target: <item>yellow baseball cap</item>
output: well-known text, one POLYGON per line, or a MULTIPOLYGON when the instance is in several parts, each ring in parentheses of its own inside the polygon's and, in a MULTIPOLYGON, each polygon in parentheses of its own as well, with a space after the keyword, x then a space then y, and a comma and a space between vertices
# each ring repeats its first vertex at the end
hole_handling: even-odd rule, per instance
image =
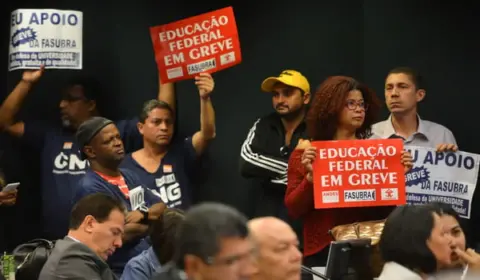
POLYGON ((306 77, 299 72, 294 70, 283 70, 278 77, 270 77, 266 79, 262 82, 261 89, 266 92, 271 92, 275 84, 279 82, 289 86, 295 87, 300 89, 305 92, 310 92, 310 86, 308 81, 306 77))

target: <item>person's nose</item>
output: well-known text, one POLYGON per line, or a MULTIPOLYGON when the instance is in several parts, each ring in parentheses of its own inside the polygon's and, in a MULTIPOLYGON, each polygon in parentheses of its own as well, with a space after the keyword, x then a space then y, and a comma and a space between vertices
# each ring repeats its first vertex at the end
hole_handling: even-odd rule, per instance
POLYGON ((122 239, 121 237, 117 237, 114 242, 114 247, 118 248, 122 247, 123 244, 122 239))
POLYGON ((117 147, 122 145, 123 144, 121 139, 117 138, 115 138, 114 142, 114 146, 116 146, 117 147))
POLYGON ((391 91, 391 97, 397 97, 399 96, 399 92, 397 88, 392 88, 391 91))
POLYGON ((354 111, 357 113, 362 113, 364 110, 364 108, 358 104, 357 104, 354 111))
POLYGON ((298 248, 299 247, 294 246, 292 250, 292 253, 291 258, 292 262, 297 262, 302 260, 302 254, 298 248))
POLYGON ((159 128, 161 131, 165 131, 168 130, 168 126, 166 122, 164 121, 159 124, 159 128))
POLYGON ((62 109, 66 107, 68 103, 66 100, 61 100, 59 104, 59 108, 62 109))
POLYGON ((278 94, 278 103, 283 104, 286 102, 286 97, 284 95, 280 94, 279 96, 278 94))
POLYGON ((451 248, 456 248, 458 245, 455 238, 451 235, 449 235, 449 244, 451 248))

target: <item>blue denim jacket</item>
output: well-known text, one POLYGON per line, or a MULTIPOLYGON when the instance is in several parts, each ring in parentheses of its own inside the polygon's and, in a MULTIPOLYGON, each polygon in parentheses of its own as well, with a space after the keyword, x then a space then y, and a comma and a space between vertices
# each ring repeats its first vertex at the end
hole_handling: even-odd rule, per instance
POLYGON ((130 260, 125 267, 122 275, 121 276, 120 280, 150 280, 156 270, 160 268, 160 264, 151 246, 149 248, 130 260))

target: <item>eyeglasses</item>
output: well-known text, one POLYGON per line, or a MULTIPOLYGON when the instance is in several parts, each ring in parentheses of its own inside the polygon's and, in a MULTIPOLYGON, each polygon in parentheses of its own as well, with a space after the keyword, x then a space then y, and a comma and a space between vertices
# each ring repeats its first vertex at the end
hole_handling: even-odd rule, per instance
POLYGON ((365 111, 367 111, 369 106, 368 105, 370 104, 368 104, 363 101, 347 100, 346 105, 346 107, 350 110, 354 111, 355 110, 359 107, 365 111))

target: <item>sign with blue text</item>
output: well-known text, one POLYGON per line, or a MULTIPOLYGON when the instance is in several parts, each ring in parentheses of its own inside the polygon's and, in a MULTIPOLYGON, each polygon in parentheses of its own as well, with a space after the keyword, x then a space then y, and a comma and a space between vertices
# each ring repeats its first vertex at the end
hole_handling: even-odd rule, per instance
POLYGON ((82 69, 82 45, 83 13, 78 11, 46 9, 19 9, 12 12, 10 24, 9 63, 9 71, 20 69, 38 69, 42 64, 47 69, 82 69))
POLYGON ((460 217, 470 219, 472 201, 477 182, 480 162, 480 155, 464 152, 437 152, 431 148, 409 146, 405 148, 412 154, 414 164, 412 169, 406 175, 406 182, 407 204, 424 204, 434 202, 442 202, 451 205, 454 210, 458 213, 460 217))

